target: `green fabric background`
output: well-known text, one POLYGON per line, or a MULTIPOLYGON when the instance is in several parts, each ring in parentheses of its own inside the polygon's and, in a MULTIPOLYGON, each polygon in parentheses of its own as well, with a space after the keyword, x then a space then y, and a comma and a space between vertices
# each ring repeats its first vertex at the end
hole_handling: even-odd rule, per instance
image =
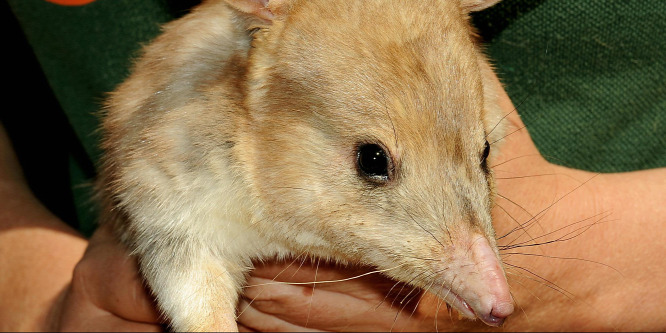
MULTIPOLYGON (((473 17, 501 78, 541 152, 553 162, 577 168, 603 172, 628 171, 666 166, 666 6, 665 0, 596 0, 578 1, 556 0, 505 0, 500 4, 473 17)), ((29 42, 57 102, 47 112, 64 112, 74 139, 66 141, 67 171, 76 207, 76 213, 63 217, 74 224, 78 221, 86 234, 93 230, 95 214, 89 201, 90 193, 87 183, 94 175, 94 166, 99 155, 96 114, 106 94, 128 74, 128 68, 141 45, 148 42, 158 33, 160 24, 184 14, 187 8, 198 1, 170 0, 98 0, 82 7, 64 7, 38 0, 7 0, 29 42)), ((57 192, 43 195, 48 207, 68 204, 57 192)), ((35 119, 28 119, 22 123, 12 123, 11 127, 29 127, 35 119)), ((49 186, 35 181, 33 187, 49 186)), ((34 110, 12 110, 12 112, 34 112, 34 110)))
POLYGON ((498 72, 541 152, 556 163, 588 170, 604 172, 628 171, 666 166, 666 40, 666 0, 611 1, 607 0, 580 1, 550 0, 546 1, 507 1, 477 16, 475 21, 489 43, 488 49, 498 68, 498 72))

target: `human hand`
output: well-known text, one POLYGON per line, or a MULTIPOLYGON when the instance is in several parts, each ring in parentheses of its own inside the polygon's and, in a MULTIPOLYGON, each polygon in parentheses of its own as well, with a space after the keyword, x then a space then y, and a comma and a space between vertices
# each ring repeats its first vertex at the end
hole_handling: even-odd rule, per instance
MULTIPOLYGON (((391 280, 366 267, 346 267, 328 263, 297 258, 293 261, 285 263, 258 263, 249 280, 238 310, 240 331, 391 331, 440 331, 449 328, 454 317, 447 313, 447 306, 430 294, 424 294, 419 290, 391 280)), ((476 327, 482 324, 467 322, 476 327)))
POLYGON ((113 235, 108 225, 102 225, 93 235, 83 257, 75 268, 71 284, 66 291, 62 301, 55 304, 52 327, 59 331, 135 331, 154 332, 164 330, 154 303, 139 275, 138 268, 135 258, 128 255, 127 251, 117 240, 113 235))

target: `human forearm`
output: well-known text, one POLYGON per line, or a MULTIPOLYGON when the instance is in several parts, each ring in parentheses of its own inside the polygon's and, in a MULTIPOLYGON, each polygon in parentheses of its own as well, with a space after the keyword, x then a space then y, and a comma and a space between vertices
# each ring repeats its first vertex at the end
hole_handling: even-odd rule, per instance
POLYGON ((0 233, 0 266, 3 272, 0 276, 0 308, 0 330, 6 331, 27 330, 49 330, 54 329, 49 326, 51 311, 61 294, 70 282, 73 269, 85 249, 86 241, 79 237, 68 232, 49 227, 42 223, 31 225, 27 222, 21 227, 5 229, 0 233))
POLYGON ((48 211, 31 193, 21 175, 20 168, 2 128, 0 128, 0 196, 0 251, 0 265, 2 271, 0 281, 0 330, 5 331, 53 329, 46 324, 53 305, 70 282, 73 268, 82 255, 87 243, 85 239, 48 211))
POLYGON ((666 212, 666 168, 606 175, 602 180, 605 185, 605 190, 600 192, 599 205, 610 211, 609 221, 599 231, 595 246, 590 246, 589 251, 598 251, 603 253, 599 260, 607 263, 622 274, 599 271, 596 280, 590 283, 603 281, 604 288, 598 292, 598 307, 600 313, 615 313, 612 318, 615 328, 622 330, 636 330, 663 331, 666 327, 663 316, 663 307, 666 296, 666 288, 663 282, 666 277, 666 212))

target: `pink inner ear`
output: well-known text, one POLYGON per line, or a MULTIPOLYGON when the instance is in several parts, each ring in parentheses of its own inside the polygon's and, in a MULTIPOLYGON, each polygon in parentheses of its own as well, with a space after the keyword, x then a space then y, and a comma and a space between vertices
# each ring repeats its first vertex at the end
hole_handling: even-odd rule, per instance
POLYGON ((274 17, 273 13, 269 8, 269 0, 226 0, 228 4, 240 11, 245 13, 250 14, 267 21, 272 21, 274 17))

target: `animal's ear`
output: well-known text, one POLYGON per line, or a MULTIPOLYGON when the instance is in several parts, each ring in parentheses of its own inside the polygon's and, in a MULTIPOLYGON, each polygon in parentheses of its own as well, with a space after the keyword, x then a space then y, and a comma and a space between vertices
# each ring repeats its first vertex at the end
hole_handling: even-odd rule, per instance
POLYGON ((242 12, 266 21, 272 21, 276 18, 285 14, 294 0, 226 0, 227 3, 234 8, 242 12))
POLYGON ((502 0, 461 0, 462 7, 469 12, 478 11, 491 7, 502 0))

